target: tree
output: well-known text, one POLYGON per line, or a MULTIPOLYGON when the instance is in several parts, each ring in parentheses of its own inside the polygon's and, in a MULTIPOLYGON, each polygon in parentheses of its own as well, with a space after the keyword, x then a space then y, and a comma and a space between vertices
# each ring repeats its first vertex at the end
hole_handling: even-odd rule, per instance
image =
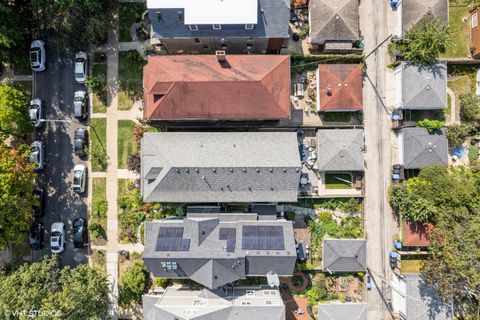
POLYGON ((32 0, 33 13, 35 11, 34 24, 43 34, 51 36, 49 43, 60 50, 68 49, 77 50, 85 50, 91 45, 97 45, 105 41, 107 36, 107 31, 111 24, 111 13, 114 8, 116 1, 112 0, 72 0, 68 1, 50 0, 32 0))
POLYGON ((435 62, 441 54, 445 54, 450 33, 448 27, 448 25, 439 19, 424 19, 423 21, 410 29, 400 41, 399 46, 405 60, 409 61, 417 65, 423 65, 435 62))
POLYGON ((6 134, 20 136, 32 131, 32 126, 29 120, 28 108, 29 107, 27 98, 23 92, 7 84, 2 84, 0 87, 0 131, 6 134))
MULTIPOLYGON (((42 261, 23 265, 13 272, 3 271, 0 275, 0 312, 4 315, 6 310, 14 310, 28 312, 34 310, 49 312, 48 319, 85 319, 98 320, 107 318, 108 285, 105 276, 86 265, 81 265, 72 269, 70 267, 60 268, 56 257, 45 257, 42 261)), ((21 317, 22 320, 28 317, 21 317)))
POLYGON ((2 17, 0 20, 0 63, 18 63, 27 56, 26 54, 29 48, 30 40, 29 32, 31 20, 31 11, 28 1, 14 1, 8 4, 5 2, 0 2, 0 16, 2 17))
POLYGON ((480 97, 473 93, 469 93, 465 94, 461 94, 460 97, 461 113, 463 120, 470 121, 476 121, 480 120, 480 97))
POLYGON ((28 230, 29 224, 32 218, 32 206, 35 200, 32 196, 35 180, 35 166, 27 161, 27 157, 29 150, 29 145, 22 145, 16 148, 6 146, 3 142, 0 145, 0 229, 0 249, 4 248, 11 243, 20 241, 24 241, 25 236, 24 232, 28 230))
POLYGON ((171 281, 169 280, 171 279, 163 278, 156 278, 155 281, 155 285, 159 287, 165 288, 169 286, 171 281))
POLYGON ((132 267, 128 268, 126 272, 122 275, 120 283, 121 292, 120 299, 120 303, 125 306, 127 306, 138 301, 143 293, 145 293, 147 289, 148 274, 143 262, 136 262, 132 267))
POLYGON ((431 133, 444 127, 445 125, 443 121, 435 120, 426 119, 419 121, 417 125, 419 127, 423 127, 427 129, 429 133, 431 133))
POLYGON ((451 124, 447 129, 447 135, 449 146, 453 148, 454 147, 462 145, 470 134, 470 132, 474 129, 471 125, 461 124, 451 124))

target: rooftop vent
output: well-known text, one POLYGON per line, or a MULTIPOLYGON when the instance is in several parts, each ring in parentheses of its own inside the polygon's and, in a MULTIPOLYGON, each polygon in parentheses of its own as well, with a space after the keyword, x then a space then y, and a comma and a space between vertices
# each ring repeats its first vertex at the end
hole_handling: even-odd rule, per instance
POLYGON ((327 91, 327 95, 330 95, 328 96, 332 95, 332 89, 329 85, 326 90, 327 91))
POLYGON ((226 61, 226 54, 224 50, 218 50, 214 52, 216 53, 215 54, 217 58, 218 62, 222 63, 226 61))

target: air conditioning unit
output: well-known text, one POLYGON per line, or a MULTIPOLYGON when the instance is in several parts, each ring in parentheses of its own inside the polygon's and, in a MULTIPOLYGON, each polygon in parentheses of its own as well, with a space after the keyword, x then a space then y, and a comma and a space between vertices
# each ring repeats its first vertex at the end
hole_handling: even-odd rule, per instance
POLYGON ((215 53, 216 56, 218 61, 221 62, 227 61, 226 60, 226 52, 223 50, 216 50, 215 53))

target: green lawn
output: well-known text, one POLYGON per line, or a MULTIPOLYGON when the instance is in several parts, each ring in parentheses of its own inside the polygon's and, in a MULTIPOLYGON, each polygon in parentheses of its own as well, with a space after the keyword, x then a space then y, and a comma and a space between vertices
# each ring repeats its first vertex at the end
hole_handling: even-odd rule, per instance
POLYGON ((133 152, 138 151, 134 141, 134 130, 136 123, 130 120, 119 120, 118 123, 118 168, 124 169, 127 168, 128 155, 133 152))
POLYGON ((476 146, 470 146, 469 149, 469 161, 472 162, 477 160, 478 158, 479 147, 475 145, 476 146))
POLYGON ((90 156, 92 164, 92 170, 95 172, 102 171, 106 171, 106 163, 107 159, 106 152, 106 118, 93 118, 90 122, 90 156))
POLYGON ((401 270, 402 274, 407 273, 412 273, 416 274, 420 273, 420 271, 421 265, 423 260, 408 260, 402 259, 401 262, 401 270))
POLYGON ((469 56, 470 52, 470 17, 469 10, 468 6, 449 6, 449 28, 451 33, 450 38, 450 42, 447 47, 447 50, 444 56, 447 57, 465 57, 469 56), (465 22, 464 20, 465 16, 467 18, 465 22))
POLYGON ((448 80, 448 86, 455 94, 456 98, 457 98, 462 94, 471 92, 471 80, 469 76, 467 75, 460 75, 454 80, 448 80))
POLYGON ((91 259, 92 263, 92 267, 100 272, 104 273, 105 275, 106 271, 106 254, 105 250, 92 250, 91 259))
POLYGON ((351 182, 353 177, 349 174, 343 173, 332 173, 330 174, 325 174, 325 188, 328 189, 351 189, 352 187, 351 182), (342 181, 343 180, 351 181, 350 182, 342 181))
POLYGON ((145 3, 129 3, 119 2, 119 40, 122 42, 128 42, 132 41, 130 34, 130 28, 134 22, 141 22, 142 15, 146 9, 145 3))
POLYGON ((93 113, 105 113, 107 105, 107 91, 108 93, 107 84, 107 66, 106 61, 101 55, 96 53, 94 56, 93 72, 92 76, 98 78, 100 82, 99 88, 93 91, 93 113))
POLYGON ((324 114, 323 119, 326 122, 349 122, 354 114, 355 113, 349 112, 328 112, 324 114))
POLYGON ((143 96, 143 66, 147 63, 137 51, 133 50, 131 51, 119 53, 119 83, 120 85, 118 110, 127 110, 131 109, 133 102, 143 96))
POLYGON ((129 192, 128 185, 132 181, 129 179, 118 179, 117 187, 118 189, 118 195, 124 195, 128 193, 129 192))
POLYGON ((107 212, 108 206, 106 196, 106 178, 100 178, 96 177, 92 179, 92 208, 90 216, 90 220, 89 224, 96 223, 100 224, 105 232, 106 231, 107 225, 107 212))

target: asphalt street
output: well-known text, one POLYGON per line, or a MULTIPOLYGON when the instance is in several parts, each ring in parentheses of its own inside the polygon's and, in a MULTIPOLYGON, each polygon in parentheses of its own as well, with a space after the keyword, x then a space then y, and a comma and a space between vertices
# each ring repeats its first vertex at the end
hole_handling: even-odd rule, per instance
MULTIPOLYGON (((61 264, 73 266, 87 262, 88 248, 73 249, 72 228, 73 220, 79 217, 87 218, 87 201, 88 189, 81 195, 74 193, 72 188, 73 178, 73 169, 76 164, 87 164, 85 159, 81 159, 74 154, 73 145, 74 130, 83 125, 76 123, 45 122, 43 128, 36 131, 36 137, 44 142, 46 162, 45 169, 38 176, 38 186, 44 189, 48 194, 46 202, 46 214, 42 219, 45 225, 46 232, 45 239, 45 246, 43 250, 33 251, 32 256, 34 261, 40 260, 44 255, 51 255, 50 246, 50 229, 53 222, 65 222, 66 230, 66 237, 65 250, 60 256, 61 264)), ((66 120, 77 121, 73 115, 73 103, 74 91, 84 89, 83 85, 76 83, 74 76, 74 53, 56 53, 49 49, 47 43, 47 69, 34 75, 34 98, 42 98, 46 104, 45 119, 50 120, 66 120)))

